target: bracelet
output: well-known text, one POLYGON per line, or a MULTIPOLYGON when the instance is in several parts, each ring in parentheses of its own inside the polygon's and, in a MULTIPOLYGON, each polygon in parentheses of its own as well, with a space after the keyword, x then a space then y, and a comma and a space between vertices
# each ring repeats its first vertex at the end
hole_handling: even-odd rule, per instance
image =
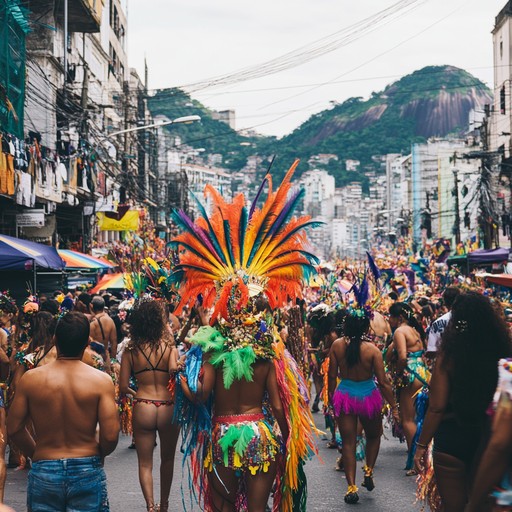
POLYGON ((416 442, 416 446, 421 448, 426 449, 428 448, 428 445, 420 443, 421 442, 416 442))

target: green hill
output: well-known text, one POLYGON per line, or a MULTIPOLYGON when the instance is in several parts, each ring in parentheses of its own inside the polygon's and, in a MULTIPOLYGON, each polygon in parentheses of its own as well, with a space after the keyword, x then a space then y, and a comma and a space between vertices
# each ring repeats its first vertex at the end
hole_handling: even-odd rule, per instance
POLYGON ((308 159, 314 154, 325 153, 338 155, 338 162, 332 161, 327 167, 336 178, 338 186, 355 178, 354 173, 347 174, 343 162, 348 159, 360 160, 362 171, 357 178, 364 181, 364 171, 380 168, 371 157, 391 153, 409 152, 412 142, 422 142, 433 136, 462 135, 467 129, 469 112, 473 109, 483 110, 484 105, 492 102, 491 91, 479 80, 464 70, 449 66, 430 66, 414 72, 389 85, 382 91, 373 93, 367 101, 359 97, 351 98, 333 108, 314 115, 288 135, 278 140, 274 137, 243 137, 223 123, 212 119, 211 111, 178 89, 159 91, 150 101, 150 107, 154 114, 164 114, 171 118, 183 115, 198 114, 202 116, 202 125, 178 126, 172 127, 173 132, 181 135, 184 141, 196 147, 204 147, 208 153, 221 153, 224 157, 224 166, 236 170, 242 168, 248 155, 256 154, 269 160, 272 155, 277 155, 274 172, 279 176, 296 157, 301 158, 298 174, 308 169, 308 159))

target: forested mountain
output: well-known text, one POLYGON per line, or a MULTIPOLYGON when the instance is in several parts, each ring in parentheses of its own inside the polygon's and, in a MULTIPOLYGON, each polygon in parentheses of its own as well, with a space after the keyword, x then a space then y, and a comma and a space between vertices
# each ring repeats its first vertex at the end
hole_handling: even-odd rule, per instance
MULTIPOLYGON (((183 115, 198 114, 202 116, 201 126, 194 125, 186 126, 175 125, 171 129, 182 136, 184 142, 224 156, 224 166, 234 170, 240 169, 251 154, 257 154, 268 159, 273 155, 277 155, 276 172, 281 173, 296 157, 301 158, 299 173, 307 170, 309 157, 321 153, 336 154, 339 162, 330 162, 329 169, 336 177, 339 185, 348 179, 343 162, 348 159, 360 160, 362 172, 359 178, 363 180, 364 170, 375 166, 373 156, 389 153, 409 152, 412 142, 422 142, 432 136, 462 135, 467 129, 470 109, 483 110, 484 105, 492 102, 491 91, 479 80, 464 70, 449 66, 430 66, 414 72, 389 85, 379 92, 375 92, 366 100, 360 97, 351 98, 336 106, 312 116, 290 134, 280 139, 273 137, 243 137, 220 121, 212 120, 212 112, 179 89, 161 90, 150 100, 150 107, 154 114, 164 114, 171 118, 183 115)), ((355 179, 352 172, 349 179, 355 179)))

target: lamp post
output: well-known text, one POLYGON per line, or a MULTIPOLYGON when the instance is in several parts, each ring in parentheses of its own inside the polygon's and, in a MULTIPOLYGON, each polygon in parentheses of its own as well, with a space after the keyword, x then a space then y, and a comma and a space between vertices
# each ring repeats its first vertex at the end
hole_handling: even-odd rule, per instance
POLYGON ((180 117, 175 119, 151 124, 117 131, 106 135, 102 140, 102 141, 118 135, 124 134, 147 129, 152 128, 157 128, 173 124, 189 124, 201 120, 201 117, 197 115, 191 115, 180 117))

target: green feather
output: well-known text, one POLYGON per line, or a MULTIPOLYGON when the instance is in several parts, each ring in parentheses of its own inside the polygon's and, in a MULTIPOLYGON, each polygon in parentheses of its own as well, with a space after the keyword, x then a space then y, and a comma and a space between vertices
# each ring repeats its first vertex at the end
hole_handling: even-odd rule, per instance
POLYGON ((234 448, 236 453, 241 456, 244 454, 249 444, 255 435, 254 429, 249 425, 244 425, 240 427, 240 431, 238 439, 235 444, 234 448))
POLYGON ((208 326, 201 326, 191 339, 192 343, 198 345, 202 348, 203 352, 208 353, 214 351, 218 351, 222 349, 226 340, 215 328, 208 326))
POLYGON ((223 452, 224 463, 227 467, 229 460, 229 449, 239 440, 241 432, 240 431, 241 429, 235 425, 230 425, 228 429, 224 435, 220 438, 218 442, 223 452))

